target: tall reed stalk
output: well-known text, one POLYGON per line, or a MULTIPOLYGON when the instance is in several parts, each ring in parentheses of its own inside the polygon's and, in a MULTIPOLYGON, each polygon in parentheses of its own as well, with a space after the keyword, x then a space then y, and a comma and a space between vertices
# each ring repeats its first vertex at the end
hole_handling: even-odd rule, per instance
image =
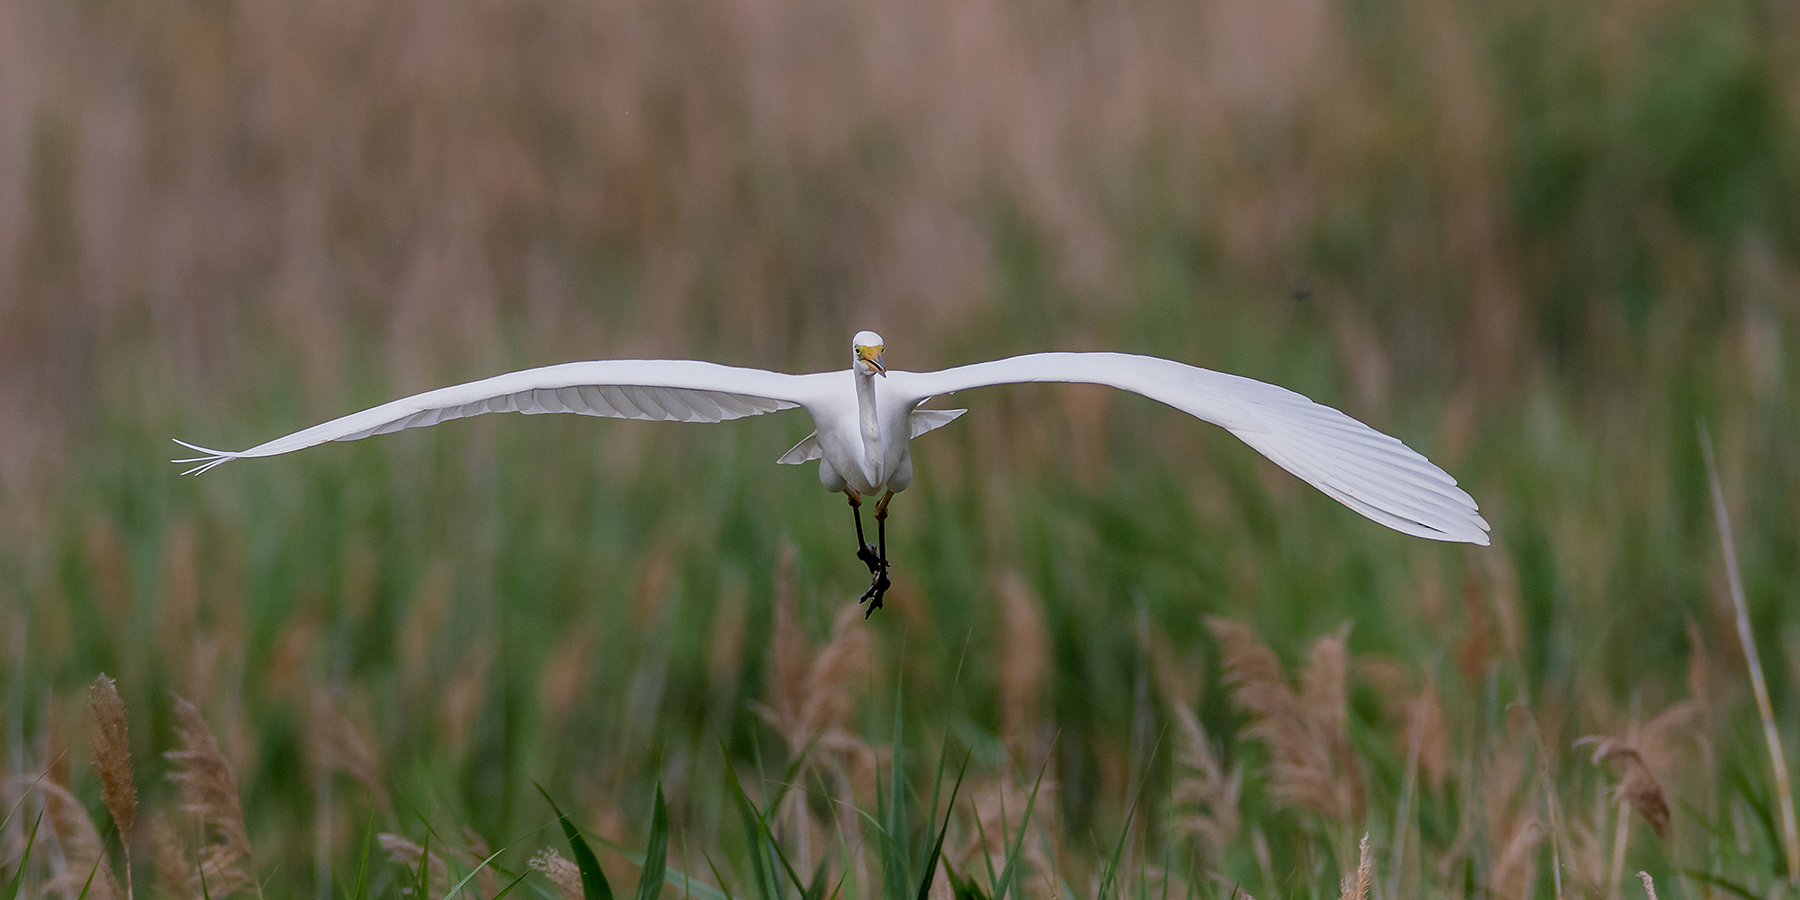
POLYGON ((1703 454, 1709 477, 1715 517, 1719 528, 1730 592, 1733 603, 1738 636, 1743 650, 1769 753, 1778 796, 1787 875, 1791 884, 1800 876, 1800 830, 1797 826, 1792 789, 1768 691, 1747 610, 1728 513, 1718 475, 1709 432, 1702 425, 1700 431, 1703 454))

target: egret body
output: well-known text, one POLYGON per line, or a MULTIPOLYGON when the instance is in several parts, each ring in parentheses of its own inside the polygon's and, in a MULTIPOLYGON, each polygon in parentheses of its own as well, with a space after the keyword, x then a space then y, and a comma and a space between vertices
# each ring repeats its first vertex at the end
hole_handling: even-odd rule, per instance
POLYGON ((888 370, 881 336, 866 330, 854 336, 849 370, 796 375, 689 360, 605 360, 544 366, 418 394, 343 417, 240 451, 215 450, 177 441, 202 455, 176 462, 196 464, 187 473, 196 475, 232 459, 273 456, 331 441, 353 440, 487 412, 562 413, 663 421, 715 422, 795 408, 806 410, 816 430, 776 461, 786 465, 818 460, 820 481, 827 489, 847 495, 856 521, 858 557, 868 565, 873 581, 862 599, 879 609, 889 582, 884 533, 888 502, 914 477, 909 441, 953 421, 967 410, 921 408, 924 401, 970 388, 1024 382, 1094 383, 1138 393, 1223 427, 1284 468, 1366 517, 1403 533, 1436 540, 1488 545, 1488 526, 1474 501, 1447 473, 1393 437, 1279 386, 1154 357, 1116 353, 1037 353, 923 373, 888 370), (863 496, 876 496, 877 546, 864 541, 860 511, 863 496))

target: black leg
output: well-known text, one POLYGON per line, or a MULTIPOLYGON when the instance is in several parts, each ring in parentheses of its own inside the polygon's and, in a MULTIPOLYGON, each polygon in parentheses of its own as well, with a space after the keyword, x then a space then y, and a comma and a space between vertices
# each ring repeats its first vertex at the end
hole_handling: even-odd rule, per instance
POLYGON ((870 587, 858 601, 870 601, 865 618, 881 607, 885 591, 891 587, 891 581, 888 574, 888 564, 885 551, 885 520, 887 516, 887 506, 894 492, 888 491, 877 504, 874 513, 877 525, 879 548, 879 568, 871 567, 874 577, 870 587))
POLYGON ((857 557, 866 564, 873 575, 881 566, 884 556, 878 556, 874 547, 866 542, 860 517, 861 498, 858 492, 846 488, 845 492, 853 512, 858 546, 857 557))

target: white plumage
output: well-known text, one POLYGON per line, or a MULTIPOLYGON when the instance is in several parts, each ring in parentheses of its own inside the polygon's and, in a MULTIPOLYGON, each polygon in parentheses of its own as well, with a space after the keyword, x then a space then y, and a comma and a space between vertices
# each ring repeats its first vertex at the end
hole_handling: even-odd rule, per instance
MULTIPOLYGON (((884 518, 887 497, 912 481, 909 440, 949 423, 965 411, 919 409, 924 400, 972 388, 1027 381, 1104 384, 1150 397, 1226 429, 1282 467, 1366 517, 1401 532, 1435 540, 1488 544, 1488 527, 1472 498, 1447 473, 1396 439, 1283 387, 1153 357, 1115 353, 1038 353, 924 373, 888 371, 882 363, 883 339, 866 330, 855 336, 850 370, 794 375, 687 360, 619 360, 580 362, 536 368, 419 394, 336 419, 241 451, 220 451, 179 442, 203 455, 177 462, 197 464, 188 472, 198 474, 232 459, 273 456, 336 440, 352 440, 487 412, 564 413, 663 421, 714 422, 802 407, 812 418, 817 430, 777 461, 791 465, 819 459, 822 484, 850 495, 853 506, 863 494, 883 494, 876 518, 884 518)), ((884 590, 886 560, 858 547, 884 590)))

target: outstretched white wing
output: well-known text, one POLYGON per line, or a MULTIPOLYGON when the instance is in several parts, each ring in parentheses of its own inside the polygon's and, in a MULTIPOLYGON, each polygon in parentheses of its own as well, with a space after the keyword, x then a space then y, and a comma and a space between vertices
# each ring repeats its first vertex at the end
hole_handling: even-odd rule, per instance
POLYGON ((662 421, 716 422, 793 408, 817 400, 824 385, 817 376, 793 375, 686 360, 608 360, 569 363, 525 370, 415 395, 355 413, 237 452, 208 449, 181 441, 177 442, 204 455, 175 462, 198 464, 187 474, 198 474, 231 459, 279 455, 331 441, 352 440, 489 412, 562 413, 662 421))
POLYGON ((1065 382, 1102 384, 1141 394, 1225 428, 1276 463, 1366 517, 1404 533, 1437 540, 1489 544, 1488 527, 1475 502, 1450 475, 1398 440, 1302 395, 1271 384, 1152 357, 1113 353, 1040 353, 926 373, 889 372, 893 387, 909 394, 911 402, 974 387, 1023 382, 1065 382))

